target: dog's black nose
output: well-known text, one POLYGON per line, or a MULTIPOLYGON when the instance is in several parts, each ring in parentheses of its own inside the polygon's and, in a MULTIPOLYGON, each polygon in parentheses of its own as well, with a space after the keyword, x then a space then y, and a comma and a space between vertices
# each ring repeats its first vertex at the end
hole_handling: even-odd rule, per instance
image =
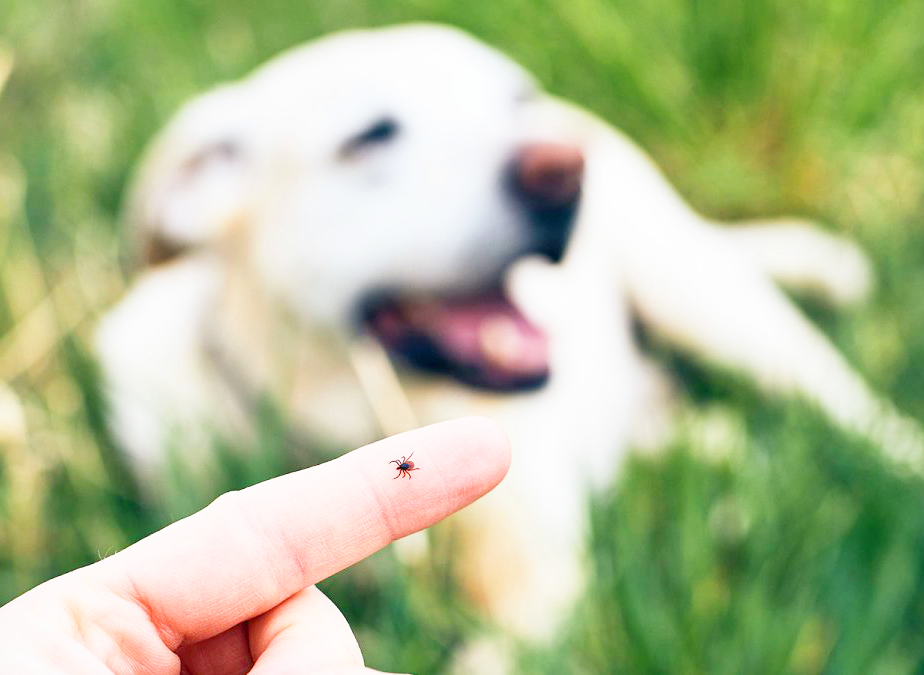
POLYGON ((546 142, 528 145, 522 148, 515 155, 512 168, 514 188, 527 205, 538 210, 553 210, 571 206, 577 202, 580 191, 584 167, 584 155, 577 146, 546 142))
POLYGON ((571 231, 580 196, 584 169, 584 157, 580 148, 570 145, 543 142, 524 146, 517 151, 511 164, 510 177, 511 190, 519 203, 526 208, 530 225, 530 243, 528 252, 544 255, 556 263, 563 256, 571 231))

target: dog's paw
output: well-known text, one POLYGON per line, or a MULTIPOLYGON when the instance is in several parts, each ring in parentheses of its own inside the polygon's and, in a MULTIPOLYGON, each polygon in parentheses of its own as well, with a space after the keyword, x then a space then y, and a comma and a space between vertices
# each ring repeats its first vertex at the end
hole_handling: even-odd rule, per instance
POLYGON ((783 286, 827 303, 836 308, 857 304, 870 296, 874 286, 874 276, 872 266, 865 252, 855 243, 846 238, 824 230, 813 222, 794 220, 752 221, 736 224, 726 229, 731 239, 742 254, 754 262, 768 275, 783 286))

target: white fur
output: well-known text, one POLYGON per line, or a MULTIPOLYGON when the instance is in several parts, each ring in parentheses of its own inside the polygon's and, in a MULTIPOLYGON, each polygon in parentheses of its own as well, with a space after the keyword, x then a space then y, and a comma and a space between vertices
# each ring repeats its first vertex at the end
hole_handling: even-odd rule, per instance
POLYGON ((412 26, 336 35, 283 55, 241 81, 207 94, 182 110, 148 152, 133 194, 129 216, 140 240, 161 237, 186 250, 178 260, 146 271, 100 327, 99 350, 114 410, 113 430, 142 470, 156 477, 170 428, 196 444, 200 429, 247 429, 247 409, 240 392, 268 392, 285 405, 295 422, 353 445, 372 440, 379 431, 480 412, 502 421, 512 437, 516 458, 503 485, 456 519, 465 544, 459 555, 465 586, 496 620, 526 637, 550 636, 585 582, 581 562, 586 495, 610 481, 629 440, 649 415, 643 392, 656 389, 630 330, 632 311, 655 333, 699 358, 742 372, 768 392, 807 397, 844 426, 881 440, 900 437, 909 463, 920 469, 920 431, 879 400, 826 339, 771 282, 771 276, 843 302, 863 294, 870 277, 864 257, 853 245, 805 225, 722 228, 692 211, 640 149, 592 115, 536 91, 530 77, 505 57, 451 28, 412 26), (368 374, 375 355, 350 360, 349 313, 362 292, 380 283, 427 291, 475 286, 492 261, 516 246, 522 224, 499 188, 506 163, 519 146, 541 140, 578 144, 586 156, 586 174, 575 236, 561 265, 526 260, 512 269, 507 282, 512 298, 551 338, 551 380, 534 393, 504 394, 474 391, 451 381, 400 371, 396 374, 408 402, 395 404, 395 378, 368 374), (349 159, 337 154, 343 141, 383 114, 401 126, 396 142, 349 159))

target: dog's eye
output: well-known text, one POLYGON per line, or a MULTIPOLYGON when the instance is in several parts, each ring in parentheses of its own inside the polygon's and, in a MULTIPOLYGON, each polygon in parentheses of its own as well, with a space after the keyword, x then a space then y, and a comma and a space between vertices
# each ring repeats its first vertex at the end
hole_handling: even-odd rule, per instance
POLYGON ((341 156, 346 158, 353 157, 368 149, 389 143, 398 135, 400 128, 398 124, 393 118, 384 117, 377 120, 368 127, 345 142, 340 151, 341 156))

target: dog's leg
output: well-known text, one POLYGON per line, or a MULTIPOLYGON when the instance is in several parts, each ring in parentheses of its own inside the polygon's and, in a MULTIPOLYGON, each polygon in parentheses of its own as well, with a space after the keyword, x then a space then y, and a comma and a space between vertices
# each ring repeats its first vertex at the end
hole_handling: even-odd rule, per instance
POLYGON ((644 322, 666 339, 700 357, 750 376, 766 391, 805 397, 845 428, 863 434, 882 447, 889 456, 917 472, 924 472, 924 434, 918 424, 898 413, 891 404, 875 394, 820 331, 812 325, 754 261, 741 254, 741 248, 727 232, 699 216, 681 199, 651 161, 633 144, 598 122, 589 135, 584 209, 593 213, 580 224, 575 244, 613 268, 613 280, 624 285, 633 308, 644 322))
POLYGON ((536 260, 519 262, 507 280, 511 299, 549 338, 551 376, 548 385, 538 392, 513 396, 473 395, 468 410, 496 418, 510 434, 515 458, 504 482, 490 494, 455 517, 460 546, 457 561, 462 585, 491 618, 520 639, 541 642, 553 639, 588 581, 582 555, 587 532, 586 508, 591 486, 610 485, 625 446, 633 412, 637 355, 633 348, 625 310, 613 288, 598 283, 595 269, 570 265, 556 266, 536 260))

